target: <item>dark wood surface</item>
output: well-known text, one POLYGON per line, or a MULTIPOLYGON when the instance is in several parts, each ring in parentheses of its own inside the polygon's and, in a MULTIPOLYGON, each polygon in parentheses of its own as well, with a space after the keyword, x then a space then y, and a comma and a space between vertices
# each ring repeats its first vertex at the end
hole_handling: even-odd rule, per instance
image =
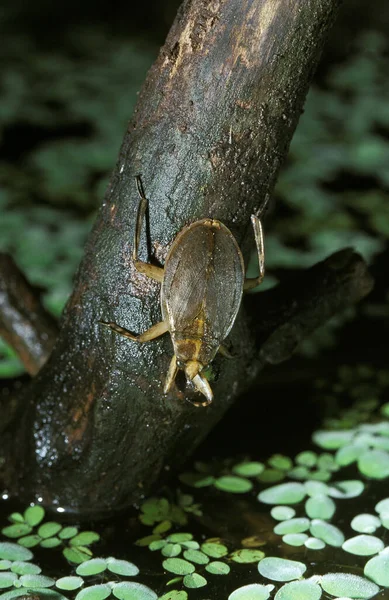
POLYGON ((172 350, 169 335, 141 346, 119 337, 98 325, 99 320, 115 322, 138 334, 160 320, 159 285, 134 271, 131 255, 138 198, 133 176, 141 174, 149 204, 149 245, 142 236, 140 257, 146 261, 149 247, 152 260, 162 265, 171 242, 185 224, 206 216, 220 219, 233 231, 246 261, 254 245, 249 215, 264 212, 303 106, 307 89, 340 0, 213 0, 194 0, 184 2, 155 64, 149 72, 124 139, 115 170, 87 246, 72 294, 62 320, 60 333, 50 359, 21 397, 24 409, 2 440, 7 458, 2 476, 8 487, 31 499, 36 493, 48 504, 56 503, 75 512, 98 514, 137 502, 171 471, 179 467, 235 400, 249 386, 266 360, 276 362, 288 357, 300 338, 348 303, 356 301, 371 288, 371 280, 360 258, 347 253, 301 275, 300 286, 289 282, 286 288, 248 298, 247 307, 241 310, 229 338, 235 357, 232 361, 217 356, 213 368, 217 379, 212 384, 216 400, 208 409, 195 408, 186 400, 187 388, 164 398, 162 388, 172 350), (315 302, 306 299, 315 291, 315 302))

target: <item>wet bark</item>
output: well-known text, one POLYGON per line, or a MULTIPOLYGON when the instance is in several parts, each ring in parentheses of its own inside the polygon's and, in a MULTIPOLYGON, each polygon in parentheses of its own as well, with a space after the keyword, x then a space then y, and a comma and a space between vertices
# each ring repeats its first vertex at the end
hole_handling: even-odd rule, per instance
MULTIPOLYGON (((9 454, 3 475, 10 488, 18 488, 16 473, 21 476, 26 497, 40 496, 44 502, 87 513, 118 509, 141 498, 169 469, 178 467, 255 377, 264 361, 258 353, 256 332, 242 309, 230 337, 235 356, 233 361, 218 357, 213 364, 215 402, 207 409, 197 409, 185 400, 192 392, 179 381, 177 390, 165 398, 161 391, 173 348, 168 336, 141 346, 119 337, 99 325, 98 320, 113 321, 134 332, 141 332, 161 319, 158 285, 135 271, 130 255, 138 199, 133 177, 141 172, 149 204, 149 242, 142 238, 141 258, 146 261, 149 244, 153 262, 162 264, 170 244, 184 224, 206 215, 221 220, 231 229, 241 246, 246 260, 254 244, 249 215, 264 210, 300 114, 309 83, 340 0, 211 0, 186 0, 182 6, 159 57, 147 77, 123 143, 107 193, 88 243, 72 294, 62 320, 60 333, 51 357, 25 393, 27 408, 7 435, 9 454)), ((277 323, 282 323, 291 312, 281 304, 277 323)), ((325 309, 315 322, 322 322, 332 312, 325 309)), ((364 279, 358 297, 369 287, 364 279)), ((268 311, 273 319, 277 307, 268 307, 268 311)), ((260 320, 266 323, 266 306, 260 320)))
POLYGON ((40 301, 38 290, 28 282, 11 257, 0 252, 0 335, 11 346, 15 349, 29 374, 34 375, 41 369, 51 352, 58 333, 56 322, 51 315, 47 313, 40 301))

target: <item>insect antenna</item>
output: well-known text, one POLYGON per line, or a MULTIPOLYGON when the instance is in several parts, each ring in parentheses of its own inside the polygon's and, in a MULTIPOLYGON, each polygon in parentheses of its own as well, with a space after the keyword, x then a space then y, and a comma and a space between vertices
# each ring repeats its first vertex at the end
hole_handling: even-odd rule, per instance
POLYGON ((141 175, 139 174, 135 176, 137 190, 141 200, 146 200, 145 194, 142 181, 141 179, 141 175))
POLYGON ((138 193, 140 200, 137 213, 133 247, 133 260, 136 261, 138 260, 138 253, 141 231, 143 222, 145 219, 146 229, 146 234, 147 252, 149 257, 151 254, 151 244, 149 234, 149 223, 148 206, 148 202, 146 198, 142 181, 140 173, 135 176, 136 185, 138 193))

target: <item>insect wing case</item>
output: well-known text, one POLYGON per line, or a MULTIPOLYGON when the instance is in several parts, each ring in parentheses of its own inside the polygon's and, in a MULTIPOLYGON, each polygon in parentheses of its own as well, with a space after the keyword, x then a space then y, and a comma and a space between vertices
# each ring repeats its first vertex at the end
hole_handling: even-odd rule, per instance
POLYGON ((191 335, 195 333, 193 326, 195 320, 204 318, 204 340, 218 346, 228 334, 233 324, 241 302, 244 279, 244 263, 238 244, 229 229, 219 221, 208 219, 203 219, 192 224, 182 230, 173 242, 166 259, 164 278, 161 291, 161 302, 163 318, 169 322, 169 328, 173 337, 175 333, 191 335))

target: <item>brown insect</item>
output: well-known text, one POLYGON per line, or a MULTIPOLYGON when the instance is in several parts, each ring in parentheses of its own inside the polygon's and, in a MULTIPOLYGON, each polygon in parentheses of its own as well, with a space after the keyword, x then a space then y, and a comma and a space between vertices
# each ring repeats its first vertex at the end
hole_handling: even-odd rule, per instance
POLYGON ((217 219, 203 218, 183 228, 172 243, 163 268, 138 260, 138 251, 141 231, 147 204, 141 180, 137 175, 136 182, 140 198, 134 239, 133 258, 135 269, 161 284, 161 307, 163 320, 137 336, 113 322, 99 322, 117 333, 137 342, 143 343, 154 339, 169 331, 173 343, 174 353, 167 374, 164 389, 165 395, 172 388, 179 368, 184 370, 187 378, 204 397, 205 401, 192 402, 196 406, 208 406, 213 400, 212 390, 203 372, 218 352, 231 358, 223 343, 233 325, 240 306, 243 292, 252 289, 262 282, 264 275, 264 242, 260 219, 256 215, 251 216, 259 261, 259 277, 246 280, 243 258, 237 242, 229 229, 217 219))

